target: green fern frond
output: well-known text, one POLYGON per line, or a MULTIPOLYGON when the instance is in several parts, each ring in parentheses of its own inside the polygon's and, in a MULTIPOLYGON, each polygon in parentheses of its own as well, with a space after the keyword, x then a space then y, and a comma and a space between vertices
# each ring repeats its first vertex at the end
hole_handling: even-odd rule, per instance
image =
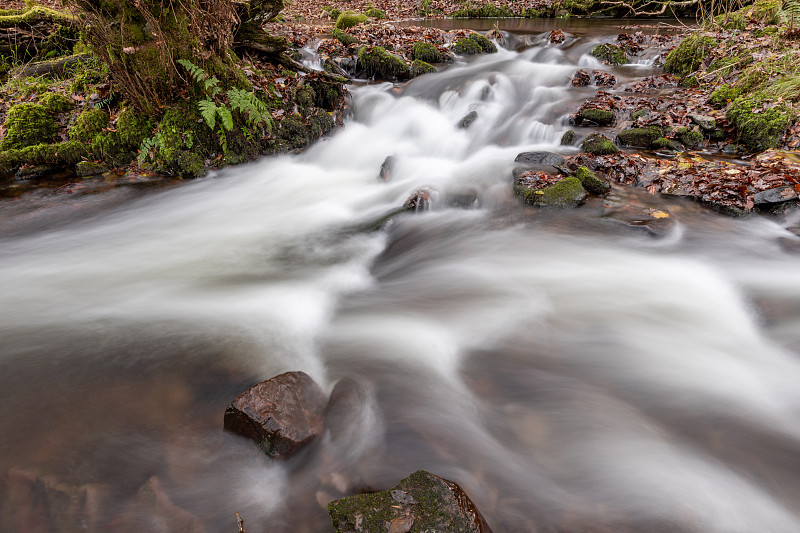
POLYGON ((198 101, 198 107, 200 111, 202 117, 209 128, 214 129, 216 122, 216 116, 220 108, 210 99, 198 101))
POLYGON ((137 163, 141 166, 147 159, 151 157, 151 153, 153 149, 157 147, 160 143, 160 138, 155 134, 154 136, 144 139, 141 144, 139 149, 139 153, 137 157, 137 163))
POLYGON ((178 59, 177 63, 184 67, 189 73, 192 77, 197 83, 203 83, 203 82, 207 76, 204 70, 200 67, 189 61, 185 59, 178 59))
POLYGON ((231 108, 240 112, 246 116, 248 122, 252 127, 264 123, 269 130, 272 126, 272 120, 267 105, 250 92, 233 88, 229 90, 227 94, 230 100, 230 104, 231 108))
POLYGON ((223 126, 226 131, 231 131, 233 127, 233 117, 231 112, 226 106, 221 106, 216 108, 217 115, 219 116, 221 125, 223 126))

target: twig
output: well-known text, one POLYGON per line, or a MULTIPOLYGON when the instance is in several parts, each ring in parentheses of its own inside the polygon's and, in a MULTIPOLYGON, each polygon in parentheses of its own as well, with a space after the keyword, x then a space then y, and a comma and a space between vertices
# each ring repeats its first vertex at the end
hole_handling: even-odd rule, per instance
POLYGON ((243 520, 238 512, 235 513, 236 516, 238 529, 238 533, 246 533, 243 520))

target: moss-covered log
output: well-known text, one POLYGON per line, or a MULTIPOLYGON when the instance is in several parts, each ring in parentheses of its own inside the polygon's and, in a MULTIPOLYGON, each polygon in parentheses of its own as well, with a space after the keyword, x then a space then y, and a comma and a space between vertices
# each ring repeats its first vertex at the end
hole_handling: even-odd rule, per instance
POLYGON ((28 77, 50 75, 62 75, 70 68, 80 64, 91 56, 87 53, 77 54, 56 59, 36 62, 32 63, 11 71, 10 74, 16 77, 28 77))
POLYGON ((75 19, 71 14, 40 6, 35 5, 23 10, 11 10, 8 14, 0 15, 0 28, 25 27, 30 27, 43 22, 47 22, 61 24, 72 24, 75 19))

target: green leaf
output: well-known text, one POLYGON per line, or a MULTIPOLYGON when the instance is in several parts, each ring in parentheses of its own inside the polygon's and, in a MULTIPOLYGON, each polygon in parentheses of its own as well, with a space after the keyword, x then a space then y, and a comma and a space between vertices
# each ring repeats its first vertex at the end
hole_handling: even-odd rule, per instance
POLYGON ((202 117, 210 129, 214 129, 216 122, 216 116, 220 108, 210 99, 206 99, 198 102, 198 107, 200 111, 202 117))
POLYGON ((233 127, 233 119, 231 111, 223 106, 221 106, 216 108, 217 115, 220 117, 220 121, 222 125, 227 131, 231 131, 233 127))

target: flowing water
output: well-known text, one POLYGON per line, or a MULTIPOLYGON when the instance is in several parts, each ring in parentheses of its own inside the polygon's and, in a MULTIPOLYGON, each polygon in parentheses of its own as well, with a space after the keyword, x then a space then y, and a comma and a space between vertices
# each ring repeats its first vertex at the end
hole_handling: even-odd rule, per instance
MULTIPOLYGON (((614 29, 574 29, 566 44, 550 47, 540 31, 507 35, 519 45, 415 80, 396 91, 388 83, 353 89, 353 115, 343 129, 299 155, 269 158, 161 192, 134 194, 115 192, 34 208, 6 201, 0 246, 0 457, 1 531, 45 531, 42 502, 29 500, 17 480, 35 474, 61 487, 91 486, 98 511, 92 517, 94 530, 171 531, 167 517, 184 516, 164 503, 154 511, 136 493, 154 475, 173 504, 193 514, 208 531, 234 531, 237 510, 251 532, 314 532, 331 530, 324 507, 331 498, 363 488, 385 489, 421 467, 460 483, 496 531, 587 532, 795 533, 800 530, 800 268, 794 217, 729 219, 694 204, 621 188, 574 211, 540 210, 521 206, 510 191, 513 159, 521 150, 575 151, 558 145, 567 114, 595 90, 568 87, 575 66, 598 67, 587 53, 600 39, 610 42, 614 29), (234 397, 254 383, 288 370, 304 370, 330 391, 343 378, 351 385, 350 427, 285 462, 270 462, 249 442, 221 431, 223 410, 234 397), (359 231, 425 186, 434 192, 434 209, 397 217, 382 232, 359 231), (616 207, 671 215, 650 229, 624 216, 610 216, 616 207), (377 170, 389 154, 396 158, 390 182, 379 182, 377 170), (466 131, 454 125, 472 109, 479 119, 466 131)), ((656 70, 647 61, 613 70, 621 82, 656 70)))

